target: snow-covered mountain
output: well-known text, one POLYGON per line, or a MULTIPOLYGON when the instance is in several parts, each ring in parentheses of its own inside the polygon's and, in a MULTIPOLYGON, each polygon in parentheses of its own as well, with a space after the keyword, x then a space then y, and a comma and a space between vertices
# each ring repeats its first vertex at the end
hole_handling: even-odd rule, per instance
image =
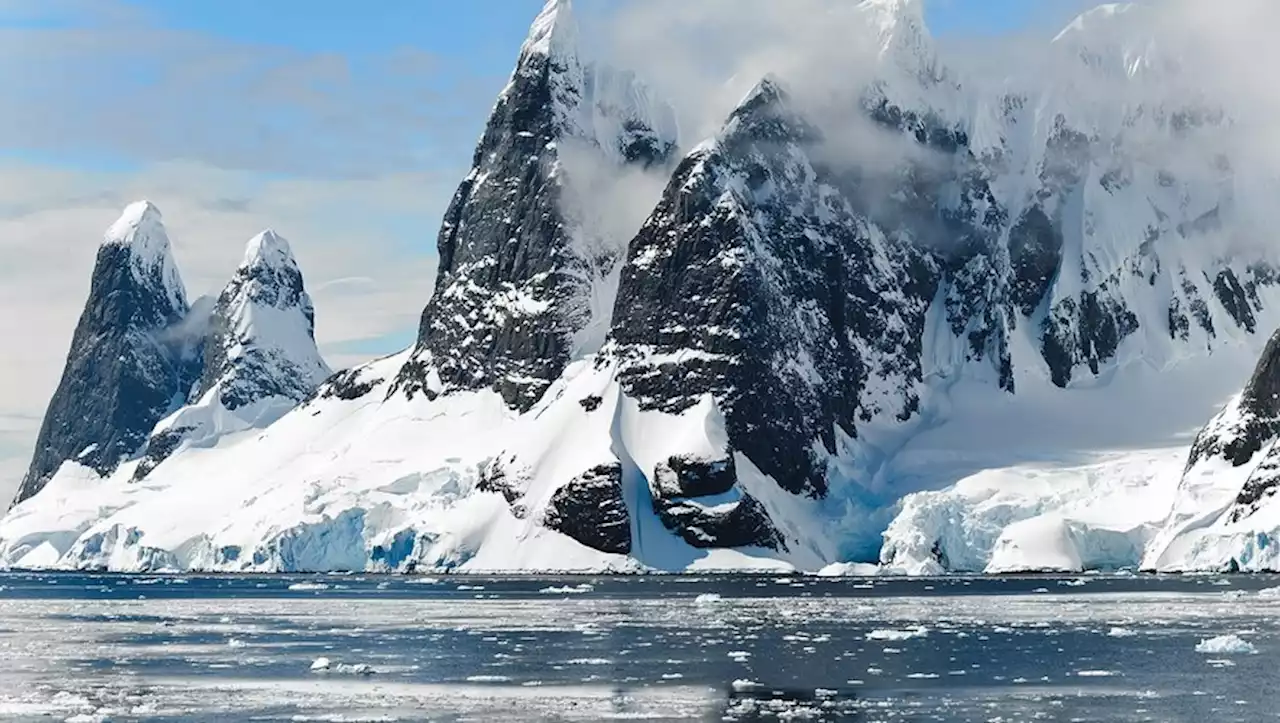
MULTIPOLYGON (((929 35, 920 0, 864 0, 851 21, 874 48, 856 84, 815 90, 811 78, 768 75, 742 100, 711 139, 680 139, 675 112, 634 74, 585 57, 569 0, 551 0, 536 20, 440 229, 440 272, 413 349, 335 375, 306 396, 327 370, 313 348, 310 305, 284 243, 261 236, 216 306, 191 404, 140 432, 127 456, 151 433, 142 458, 119 467, 80 465, 69 452, 42 467, 54 481, 0 522, 0 558, 14 565, 245 570, 818 568, 838 562, 880 560, 886 569, 910 573, 1131 565, 1226 498, 1177 488, 1192 430, 1239 384, 1280 314, 1276 258, 1232 137, 1231 112, 1207 90, 1182 84, 1177 47, 1158 33, 1154 7, 1105 6, 1078 19, 1045 49, 1042 68, 992 85, 954 69, 929 35)), ((1233 447, 1206 430, 1188 473, 1233 447)), ((1235 429, 1269 418, 1256 403, 1217 426, 1235 429)), ((1265 507, 1271 485, 1258 482, 1240 505, 1265 507)), ((102 433, 77 430, 76 444, 93 445, 102 433)))
POLYGON ((575 354, 581 355, 594 327, 608 323, 594 317, 608 314, 616 288, 616 270, 625 252, 626 236, 606 238, 582 218, 588 209, 578 208, 579 186, 597 179, 575 176, 576 167, 608 167, 605 182, 628 166, 663 166, 677 147, 674 113, 658 101, 631 74, 580 59, 577 44, 577 24, 568 0, 550 1, 535 21, 510 81, 498 99, 476 151, 473 166, 447 209, 438 242, 440 261, 435 292, 422 316, 418 341, 411 360, 399 374, 397 387, 407 395, 493 388, 514 408, 527 411, 559 376, 575 354))
POLYGON ((31 466, 15 499, 19 503, 38 493, 64 462, 71 461, 106 475, 143 443, 154 425, 177 407, 199 373, 199 366, 188 339, 171 333, 189 313, 187 297, 158 208, 146 201, 130 205, 108 230, 98 251, 88 299, 74 335, 63 377, 45 415, 31 466))
POLYGON ((314 337, 314 309, 288 242, 269 229, 249 240, 243 261, 216 300, 207 321, 207 332, 202 343, 203 368, 198 381, 189 394, 189 403, 160 422, 151 433, 133 477, 139 481, 170 456, 189 446, 212 446, 227 434, 268 426, 310 396, 332 372, 319 354, 314 337))

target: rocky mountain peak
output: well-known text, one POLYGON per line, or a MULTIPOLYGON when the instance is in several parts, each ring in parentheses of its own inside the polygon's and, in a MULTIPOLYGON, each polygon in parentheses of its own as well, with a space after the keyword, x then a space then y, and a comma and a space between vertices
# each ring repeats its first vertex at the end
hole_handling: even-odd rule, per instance
POLYGON ((142 479, 184 445, 211 446, 224 434, 251 428, 263 428, 304 401, 332 372, 321 356, 314 337, 315 313, 302 276, 287 240, 268 229, 249 240, 242 263, 217 298, 207 320, 192 320, 188 327, 206 329, 202 347, 202 367, 198 382, 187 397, 188 403, 153 429, 133 478, 142 479))
POLYGON ((453 390, 495 389, 512 408, 528 410, 567 366, 576 349, 575 336, 593 321, 589 310, 611 305, 609 285, 621 255, 611 247, 625 245, 626 238, 584 241, 584 218, 601 214, 575 208, 572 197, 593 195, 597 188, 576 195, 592 178, 608 178, 624 167, 663 168, 676 149, 674 114, 651 95, 633 74, 581 61, 574 49, 577 33, 568 0, 554 0, 537 16, 510 82, 498 99, 476 151, 471 172, 460 185, 444 217, 438 240, 440 263, 435 292, 423 313, 416 350, 397 379, 396 389, 412 396, 421 392, 430 397, 453 390))
POLYGON ((185 307, 187 303, 185 288, 173 257, 171 245, 160 210, 151 201, 143 200, 131 204, 125 208, 120 217, 107 229, 102 242, 103 248, 127 250, 128 264, 138 282, 162 288, 169 297, 173 307, 185 307))
POLYGON ((297 266, 292 250, 286 240, 271 229, 267 229, 255 236, 248 242, 240 269, 244 269, 257 266, 284 267, 293 267, 297 266))
POLYGON ((314 334, 315 314, 311 299, 305 288, 303 277, 287 241, 272 230, 266 230, 248 241, 243 262, 219 296, 212 313, 198 398, 218 385, 221 389, 223 405, 232 410, 266 397, 279 396, 301 401, 331 372, 317 350, 314 334))
POLYGON ((72 460, 105 475, 138 450, 153 426, 173 409, 175 399, 182 399, 196 374, 188 348, 176 332, 189 311, 184 287, 171 251, 170 243, 156 206, 144 201, 130 205, 107 231, 98 252, 87 301, 74 334, 63 375, 44 418, 31 465, 15 501, 20 502, 39 492, 63 463, 72 460))
POLYGON ((1053 46, 1084 71, 1084 79, 1096 83, 1124 82, 1143 76, 1158 76, 1176 82, 1181 63, 1175 48, 1187 39, 1170 35, 1170 27, 1161 25, 1159 16, 1148 6, 1135 3, 1111 3, 1089 10, 1077 17, 1054 39, 1053 46))
POLYGON ((521 51, 521 59, 522 63, 532 56, 540 55, 558 57, 571 56, 576 54, 578 39, 578 27, 573 11, 571 0, 549 0, 534 21, 521 51))
POLYGON ((888 70, 891 76, 895 71, 902 73, 908 79, 932 84, 941 81, 941 70, 933 39, 925 20, 922 0, 865 0, 861 8, 879 42, 879 55, 883 71, 888 70))

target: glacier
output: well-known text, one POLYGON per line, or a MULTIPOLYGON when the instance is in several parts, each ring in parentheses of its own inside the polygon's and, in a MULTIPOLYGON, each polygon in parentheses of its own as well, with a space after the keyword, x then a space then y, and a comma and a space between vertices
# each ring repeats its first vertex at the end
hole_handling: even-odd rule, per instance
POLYGON ((798 570, 828 575, 1057 572, 1128 568, 1265 570, 1280 566, 1274 505, 1280 410, 1267 406, 1268 333, 1280 325, 1280 258, 1266 242, 1273 174, 1233 142, 1234 110, 1181 71, 1185 39, 1166 35, 1153 5, 1106 5, 1082 15, 1009 78, 973 78, 933 42, 919 0, 865 0, 837 18, 870 53, 854 87, 815 88, 800 62, 757 80, 710 138, 688 138, 677 110, 635 72, 586 55, 571 0, 551 0, 536 18, 439 230, 440 271, 412 348, 333 375, 314 345, 314 310, 288 243, 270 230, 250 241, 243 264, 212 305, 189 304, 155 207, 132 205, 107 234, 84 319, 71 355, 22 496, 0 523, 0 566, 154 571, 585 571, 798 570), (74 428, 75 399, 123 399, 136 376, 158 398, 143 411, 100 428, 74 428), (146 301, 123 325, 93 313, 116 287, 146 301), (102 367, 113 370, 98 394, 73 396, 102 367), (121 377, 111 359, 133 360, 144 373, 121 377))

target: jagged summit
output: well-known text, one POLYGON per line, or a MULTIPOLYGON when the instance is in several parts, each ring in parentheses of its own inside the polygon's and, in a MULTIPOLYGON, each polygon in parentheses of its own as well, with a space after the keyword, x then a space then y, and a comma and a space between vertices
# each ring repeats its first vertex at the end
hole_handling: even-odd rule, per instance
POLYGON ((914 34, 927 34, 923 0, 862 0, 861 9, 870 16, 884 38, 914 34))
POLYGON ((529 410, 570 363, 585 329, 608 324, 594 315, 607 313, 612 304, 612 282, 631 230, 610 235, 587 225, 601 213, 575 200, 600 193, 591 180, 620 176, 624 167, 661 168, 674 156, 677 129, 671 108, 657 101, 633 74, 582 61, 574 50, 576 32, 569 1, 550 1, 536 20, 509 83, 499 96, 475 153, 471 172, 461 183, 445 215, 438 239, 440 262, 435 291, 423 314, 414 355, 398 377, 398 389, 410 396, 489 388, 498 391, 512 408, 529 410))
POLYGON ((232 410, 268 396, 283 396, 299 402, 331 372, 317 350, 314 335, 314 308, 287 240, 268 229, 248 241, 243 262, 219 296, 213 311, 200 392, 204 394, 219 384, 223 387, 223 405, 232 410))
POLYGON ((767 73, 745 94, 732 115, 739 113, 743 108, 761 103, 770 104, 786 97, 787 93, 786 85, 782 78, 773 73, 767 73))
POLYGON ((879 52, 881 60, 890 62, 915 75, 936 72, 937 59, 932 36, 926 23, 923 2, 919 0, 864 0, 860 8, 879 41, 879 52))
POLYGON ((282 266, 291 266, 296 267, 297 263, 289 243, 272 229, 267 229, 250 239, 248 243, 240 268, 245 268, 262 265, 275 267, 282 266))
POLYGON ((108 230, 98 251, 88 298, 74 335, 63 375, 44 418, 31 466, 16 499, 19 503, 38 492, 65 461, 73 460, 102 474, 112 472, 122 460, 135 453, 153 426, 173 409, 173 400, 183 398, 197 370, 189 356, 190 349, 174 333, 189 312, 185 291, 172 256, 169 240, 157 207, 145 201, 130 205, 108 230))
POLYGON ((1117 27, 1115 23, 1133 18, 1142 10, 1134 3, 1121 2, 1123 3, 1107 3, 1085 11, 1072 20, 1054 39, 1055 43, 1073 41, 1085 35, 1096 33, 1103 29, 1110 30, 1117 27))
POLYGON ((1090 81, 1126 82, 1146 75, 1154 75, 1174 81, 1179 80, 1182 65, 1177 48, 1189 39, 1171 34, 1171 26, 1161 23, 1156 11, 1151 6, 1135 3, 1114 3, 1097 7, 1082 14, 1066 26, 1054 39, 1053 46, 1070 60, 1082 65, 1090 81))
POLYGON ((521 55, 522 61, 533 55, 561 56, 576 53, 578 38, 578 27, 573 12, 571 0, 549 0, 532 25, 529 35, 522 48, 521 55))
POLYGON ((158 207, 148 200, 140 200, 129 205, 124 209, 119 219, 108 228, 104 238, 104 243, 132 243, 139 239, 144 240, 152 237, 147 232, 162 226, 162 215, 158 207))
POLYGON ((160 210, 148 200, 141 200, 128 205, 117 220, 107 229, 102 242, 103 247, 124 248, 128 250, 130 266, 139 282, 149 284, 160 284, 170 296, 174 306, 186 306, 186 290, 173 257, 171 244, 165 228, 160 210))
POLYGON ((189 396, 188 404, 156 426, 133 476, 136 480, 147 476, 162 462, 185 446, 211 446, 224 435, 246 429, 265 427, 306 399, 331 372, 319 352, 314 335, 314 308, 287 240, 268 229, 249 240, 243 262, 218 297, 210 315, 203 343, 203 367, 199 381, 189 396))

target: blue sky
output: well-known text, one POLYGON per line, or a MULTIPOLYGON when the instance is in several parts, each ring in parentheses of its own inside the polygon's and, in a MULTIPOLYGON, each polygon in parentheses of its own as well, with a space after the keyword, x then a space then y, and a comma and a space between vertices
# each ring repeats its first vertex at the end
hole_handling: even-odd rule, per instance
MULTIPOLYGON (((0 29, 111 30, 123 24, 198 38, 202 42, 246 49, 283 51, 298 58, 335 59, 348 66, 355 80, 391 91, 398 85, 406 89, 405 98, 431 97, 419 105, 430 107, 414 138, 403 138, 394 155, 408 167, 459 168, 469 157, 468 143, 477 135, 493 96, 505 80, 515 52, 542 0, 384 0, 368 3, 339 0, 0 0, 0 29), (388 59, 401 55, 414 60, 402 74, 385 72, 388 59)), ((1082 0, 926 0, 931 28, 940 37, 967 37, 1002 34, 1018 30, 1045 33, 1060 27, 1083 6, 1082 0)), ((5 133, 0 156, 28 158, 42 162, 101 168, 125 168, 157 159, 124 144, 98 143, 61 132, 54 142, 24 143, 5 133)), ((163 53, 143 54, 124 64, 106 64, 103 78, 81 70, 66 84, 88 98, 126 74, 135 85, 155 83, 163 53)), ((298 120, 285 114, 273 120, 266 108, 257 107, 257 118, 240 118, 242 128, 271 124, 279 134, 307 134, 289 126, 298 120)), ((580 14, 606 16, 625 4, 643 0, 578 0, 580 14)), ((275 167, 261 158, 267 171, 349 173, 369 170, 335 162, 324 168, 275 167)), ((339 154, 365 137, 355 132, 347 140, 325 137, 325 145, 339 154)), ((252 165, 223 152, 224 165, 252 165)), ((154 149, 165 158, 180 154, 182 149, 154 149)), ((220 131, 234 132, 233 122, 221 122, 220 131)), ((371 107, 364 117, 378 116, 371 107)))
MULTIPOLYGON (((291 240, 317 305, 317 333, 327 360, 339 368, 409 344, 420 312, 432 288, 438 219, 469 162, 475 140, 542 0, 17 0, 0 0, 0 199, 0 337, 26 341, 0 351, 0 498, 25 465, 40 417, 56 382, 84 296, 98 238, 126 203, 148 197, 161 207, 190 296, 217 292, 241 257, 244 242, 268 226, 291 240)), ((1080 10, 1081 0, 926 0, 930 25, 940 38, 967 38, 1020 31, 1049 35, 1080 10)), ((620 8, 646 0, 577 0, 586 27, 605 27, 620 8)))

